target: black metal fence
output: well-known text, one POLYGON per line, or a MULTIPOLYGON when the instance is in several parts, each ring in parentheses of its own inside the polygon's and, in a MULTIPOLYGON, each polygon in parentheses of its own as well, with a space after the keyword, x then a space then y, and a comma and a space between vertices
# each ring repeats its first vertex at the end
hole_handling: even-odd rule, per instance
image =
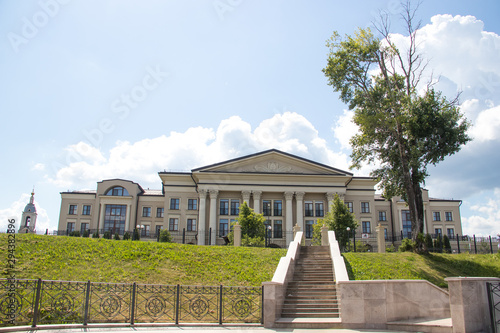
POLYGON ((495 333, 500 333, 500 283, 489 283, 488 281, 487 286, 488 295, 490 314, 492 330, 495 333))
POLYGON ((262 307, 263 291, 261 287, 189 286, 167 285, 126 284, 40 280, 16 280, 0 279, 0 326, 9 326, 30 325, 34 327, 39 325, 56 324, 120 323, 133 325, 137 323, 165 323, 178 324, 183 322, 196 323, 262 323, 262 307))

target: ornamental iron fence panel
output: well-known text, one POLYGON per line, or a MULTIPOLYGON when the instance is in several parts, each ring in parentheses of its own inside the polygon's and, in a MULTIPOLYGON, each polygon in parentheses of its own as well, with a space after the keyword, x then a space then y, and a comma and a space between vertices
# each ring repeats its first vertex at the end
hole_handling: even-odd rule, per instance
POLYGON ((494 333, 500 333, 500 283, 491 283, 487 283, 488 298, 489 302, 490 314, 492 329, 494 333))
POLYGON ((0 326, 19 325, 32 325, 57 324, 120 323, 133 325, 137 323, 176 323, 182 322, 197 323, 262 323, 262 306, 263 296, 262 287, 187 286, 103 283, 63 281, 25 280, 0 279, 0 326))

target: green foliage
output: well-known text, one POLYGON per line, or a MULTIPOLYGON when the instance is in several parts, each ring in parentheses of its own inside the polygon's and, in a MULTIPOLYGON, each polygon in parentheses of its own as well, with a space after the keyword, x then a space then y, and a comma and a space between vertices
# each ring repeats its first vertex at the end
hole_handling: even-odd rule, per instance
POLYGON ((100 236, 98 232, 97 231, 92 234, 92 238, 100 238, 100 236))
POLYGON ((386 252, 391 253, 397 252, 396 251, 396 249, 392 243, 391 246, 387 247, 386 248, 386 252))
POLYGON ((427 249, 428 252, 433 251, 433 243, 431 235, 427 233, 424 240, 425 245, 427 249))
POLYGON ((416 245, 415 242, 408 238, 404 238, 400 247, 399 246, 399 251, 402 252, 413 252, 415 248, 416 245))
POLYGON ((373 247, 369 244, 363 241, 359 240, 357 240, 356 243, 356 252, 371 252, 373 251, 373 247))
POLYGON ((70 232, 69 236, 74 237, 80 237, 80 231, 74 231, 70 232))
POLYGON ((114 240, 120 240, 120 237, 118 233, 115 233, 114 238, 114 240))
POLYGON ((321 246, 322 242, 322 233, 321 231, 322 227, 326 225, 325 221, 322 219, 318 219, 314 225, 313 226, 312 245, 321 246))
POLYGON ((90 232, 88 229, 84 231, 82 237, 88 238, 89 236, 90 238, 90 232))
POLYGON ((334 231, 341 250, 345 251, 347 247, 351 233, 355 232, 358 225, 358 223, 353 213, 350 212, 349 209, 336 193, 331 206, 331 208, 323 220, 330 230, 334 231), (347 228, 351 228, 349 232, 347 232, 347 228))
POLYGON ((247 246, 258 246, 256 245, 244 245, 247 244, 258 244, 262 243, 262 246, 264 246, 265 230, 265 219, 262 214, 257 214, 248 206, 246 202, 244 202, 240 207, 239 215, 237 221, 241 227, 242 239, 242 245, 247 246))
POLYGON ((129 232, 127 232, 129 231, 125 232, 123 236, 123 240, 130 240, 131 238, 131 236, 129 232))
POLYGON ((447 253, 451 253, 451 246, 449 238, 447 235, 444 235, 443 238, 443 244, 444 252, 447 253))
POLYGON ((166 230, 161 230, 159 238, 159 242, 171 243, 172 242, 172 238, 170 233, 169 231, 165 229, 166 230))
MULTIPOLYGON (((134 282, 151 284, 194 285, 260 286, 262 282, 271 280, 280 258, 286 255, 286 249, 239 247, 201 246, 144 241, 132 242, 112 241, 101 239, 16 234, 16 264, 14 272, 18 279, 33 279, 83 281, 129 283, 134 282)), ((0 243, 6 248, 8 234, 0 234, 0 243)), ((0 251, 0 260, 7 261, 8 250, 0 251)), ((7 277, 7 268, 3 266, 0 270, 3 277, 7 277)))
POLYGON ((265 245, 265 239, 260 237, 249 237, 248 235, 244 235, 243 237, 242 235, 242 246, 255 247, 264 247, 265 245))
POLYGON ((132 240, 140 240, 140 234, 138 229, 136 227, 133 231, 132 240))
MULTIPOLYGON (((458 99, 448 100, 439 91, 435 91, 430 84, 421 94, 419 82, 424 70, 422 55, 418 53, 414 20, 415 12, 408 3, 403 5, 402 16, 406 25, 405 30, 409 32, 409 44, 404 51, 397 48, 391 39, 390 23, 386 21, 379 22, 378 31, 383 32, 382 39, 376 38, 369 29, 358 29, 353 36, 346 35, 343 39, 336 31, 326 43, 330 50, 327 66, 323 70, 333 90, 340 93, 340 99, 349 105, 349 109, 354 110, 353 122, 359 127, 359 133, 351 139, 352 153, 352 168, 358 168, 377 161, 380 166, 370 174, 379 180, 385 197, 401 196, 408 204, 412 223, 412 238, 416 240, 418 233, 423 231, 423 203, 420 186, 428 175, 428 164, 435 165, 446 157, 459 151, 461 146, 471 140, 466 131, 470 125, 458 108, 458 99)), ((417 241, 417 251, 422 251, 422 243, 417 241)))
POLYGON ((103 238, 106 239, 111 239, 112 237, 112 235, 110 231, 105 231, 103 235, 103 238))
POLYGON ((442 252, 443 248, 443 243, 441 234, 438 234, 437 238, 434 241, 434 251, 440 253, 442 252))

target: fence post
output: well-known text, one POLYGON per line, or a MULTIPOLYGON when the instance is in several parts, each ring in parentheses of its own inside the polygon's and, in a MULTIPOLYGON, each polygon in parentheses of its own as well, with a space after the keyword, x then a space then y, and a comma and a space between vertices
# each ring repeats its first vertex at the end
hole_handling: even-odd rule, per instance
POLYGON ((183 228, 182 239, 182 244, 185 244, 185 230, 186 232, 185 228, 183 228))
POLYGON ((456 238, 457 242, 458 254, 462 253, 461 252, 460 249, 459 236, 457 233, 456 238))
POLYGON ((491 236, 489 236, 490 247, 490 251, 492 255, 493 254, 493 250, 491 236))
POLYGON ((209 230, 208 245, 212 245, 211 242, 211 237, 212 229, 210 226, 209 230))
POLYGON ((356 231, 355 229, 351 232, 353 232, 353 249, 355 253, 356 251, 356 241, 355 234, 356 236, 356 231))
POLYGON ((477 254, 477 253, 476 238, 474 233, 473 238, 474 242, 474 246, 475 254, 477 254))
POLYGON ((496 332, 496 326, 495 309, 494 298, 492 290, 492 283, 488 282, 486 282, 487 293, 488 297, 489 310, 490 314, 491 326, 493 332, 496 332))
POLYGON ((264 322, 264 285, 262 285, 261 290, 262 288, 261 293, 261 323, 263 326, 264 322))
POLYGON ((88 280, 86 288, 86 294, 85 305, 84 316, 84 320, 83 325, 87 327, 88 321, 89 304, 90 298, 91 284, 90 280, 88 280))
POLYGON ((37 287, 35 301, 34 305, 34 309, 33 318, 32 327, 35 328, 37 324, 39 312, 39 307, 41 292, 42 279, 40 277, 37 282, 37 287))
POLYGON ((131 309, 131 313, 130 324, 133 325, 134 325, 135 308, 136 298, 136 286, 137 286, 136 282, 134 282, 132 288, 132 292, 131 309))
POLYGON ((223 286, 221 285, 220 284, 219 293, 219 302, 220 306, 219 313, 219 325, 222 325, 223 307, 223 303, 222 305, 223 299, 222 294, 223 290, 223 286))
POLYGON ((180 298, 180 286, 178 283, 177 288, 176 306, 176 309, 175 322, 177 326, 179 323, 179 316, 180 298))

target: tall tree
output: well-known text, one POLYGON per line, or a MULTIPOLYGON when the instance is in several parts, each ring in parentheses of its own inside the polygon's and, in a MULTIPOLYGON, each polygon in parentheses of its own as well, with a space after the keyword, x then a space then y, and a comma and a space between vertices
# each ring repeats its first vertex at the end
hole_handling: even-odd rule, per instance
POLYGON ((358 225, 357 221, 354 214, 350 212, 347 206, 340 198, 336 193, 335 196, 330 206, 330 208, 324 219, 317 223, 319 224, 326 224, 330 230, 334 231, 341 250, 345 250, 350 238, 350 233, 355 231, 358 225))
POLYGON ((352 168, 360 168, 363 163, 378 163, 379 167, 372 172, 372 176, 378 178, 385 197, 402 196, 409 208, 412 227, 412 239, 416 241, 418 233, 423 232, 423 203, 421 187, 428 175, 427 168, 429 164, 434 165, 460 150, 460 147, 470 140, 467 131, 469 124, 459 110, 457 98, 450 100, 434 89, 431 78, 425 87, 420 85, 427 64, 418 50, 417 33, 420 26, 414 22, 416 10, 408 1, 403 4, 402 16, 408 35, 408 44, 402 52, 391 39, 390 27, 388 16, 381 15, 381 20, 374 26, 381 38, 375 37, 370 29, 358 29, 353 36, 346 35, 344 39, 335 31, 327 44, 330 49, 327 66, 323 70, 334 90, 340 93, 340 99, 354 111, 353 122, 359 126, 359 132, 351 139, 352 153, 352 168))

